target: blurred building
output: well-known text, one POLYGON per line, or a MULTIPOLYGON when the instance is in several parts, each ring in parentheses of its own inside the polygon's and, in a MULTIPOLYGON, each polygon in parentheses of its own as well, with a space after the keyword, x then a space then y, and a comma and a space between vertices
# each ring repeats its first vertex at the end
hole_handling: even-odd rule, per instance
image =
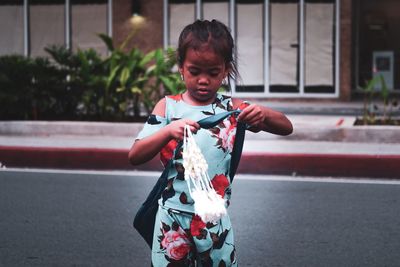
POLYGON ((330 99, 344 101, 352 100, 360 91, 359 87, 376 75, 383 75, 388 86, 392 93, 400 92, 400 34, 397 34, 400 28, 400 1, 396 0, 219 0, 8 0, 1 0, 0 5, 0 55, 14 53, 36 56, 45 55, 43 48, 49 44, 62 44, 72 49, 85 49, 91 47, 106 55, 106 47, 95 33, 106 33, 112 36, 115 44, 120 44, 134 28, 138 31, 129 46, 137 46, 146 52, 159 47, 176 46, 179 33, 184 25, 193 22, 196 18, 205 19, 217 19, 227 24, 231 29, 237 45, 237 57, 242 81, 234 87, 234 94, 242 97, 308 99, 330 99))

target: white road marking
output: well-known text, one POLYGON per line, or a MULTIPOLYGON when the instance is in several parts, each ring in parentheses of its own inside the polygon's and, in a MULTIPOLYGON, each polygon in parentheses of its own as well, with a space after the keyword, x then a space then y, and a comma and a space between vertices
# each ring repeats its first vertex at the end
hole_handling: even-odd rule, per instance
MULTIPOLYGON (((279 181, 302 182, 338 183, 365 184, 377 184, 400 185, 400 180, 388 179, 349 178, 345 177, 322 177, 300 176, 271 175, 249 174, 237 174, 234 179, 243 180, 270 181, 279 181)), ((45 173, 85 174, 90 175, 110 175, 131 176, 158 177, 162 172, 150 171, 139 171, 133 170, 129 171, 113 170, 78 170, 56 169, 45 169, 23 168, 1 168, 0 172, 22 172, 45 173)))
POLYGON ((4 169, 0 169, 0 174, 2 171, 9 172, 28 172, 39 173, 70 174, 77 174, 100 175, 110 175, 133 176, 143 176, 150 177, 155 176, 153 177, 159 176, 161 172, 143 171, 138 171, 134 170, 130 171, 116 170, 87 170, 73 169, 75 170, 67 169, 47 169, 25 168, 2 168, 4 169))
POLYGON ((341 183, 364 184, 383 184, 400 185, 400 180, 389 179, 385 178, 380 179, 368 178, 341 177, 324 177, 322 176, 318 177, 306 176, 295 176, 273 175, 246 174, 240 174, 235 177, 235 179, 246 180, 271 181, 282 181, 305 182, 310 182, 333 183, 341 183))

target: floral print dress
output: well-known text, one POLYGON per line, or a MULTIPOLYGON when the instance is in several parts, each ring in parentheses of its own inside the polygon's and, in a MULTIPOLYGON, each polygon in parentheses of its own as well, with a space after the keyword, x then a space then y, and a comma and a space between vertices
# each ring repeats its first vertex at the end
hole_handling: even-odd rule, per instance
MULTIPOLYGON (((200 266, 236 266, 237 263, 233 235, 229 215, 225 216, 216 224, 203 222, 199 216, 194 213, 194 206, 184 176, 184 169, 182 165, 182 150, 176 151, 178 141, 172 140, 160 152, 161 161, 165 168, 172 158, 168 178, 168 184, 159 201, 159 210, 157 214, 153 240, 152 255, 152 266, 194 266, 195 262, 200 266)), ((229 206, 231 191, 231 186, 229 178, 229 167, 236 131, 236 117, 232 115, 221 122, 215 127, 210 129, 200 129, 194 136, 196 141, 209 165, 208 173, 214 188, 226 201, 226 206, 229 206)), ((213 104, 202 106, 193 106, 185 103, 180 95, 166 97, 166 103, 165 118, 152 114, 136 139, 142 139, 154 133, 172 121, 184 118, 189 118, 196 121, 212 115, 233 109, 230 97, 218 94, 213 104)))

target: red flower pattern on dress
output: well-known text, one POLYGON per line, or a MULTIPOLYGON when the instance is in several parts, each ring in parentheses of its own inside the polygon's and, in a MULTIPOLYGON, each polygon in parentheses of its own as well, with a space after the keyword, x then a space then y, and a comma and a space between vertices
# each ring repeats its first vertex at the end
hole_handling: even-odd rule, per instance
POLYGON ((172 230, 166 231, 163 230, 163 237, 161 241, 161 246, 166 252, 166 256, 167 256, 171 259, 176 260, 180 260, 187 256, 191 249, 189 239, 186 234, 182 229, 180 226, 176 231, 172 230))
POLYGON ((202 231, 200 231, 206 227, 206 223, 204 223, 200 217, 201 216, 195 215, 192 218, 192 220, 190 226, 191 235, 195 237, 200 236, 202 233, 202 231))
POLYGON ((234 144, 236 132, 236 127, 237 123, 236 116, 232 115, 219 124, 219 131, 211 130, 213 132, 213 136, 218 138, 218 142, 217 143, 221 149, 222 148, 225 151, 232 152, 232 151, 234 144))
POLYGON ((179 94, 175 95, 168 95, 167 97, 176 101, 177 102, 181 101, 182 99, 182 94, 179 94))
POLYGON ((239 106, 238 108, 241 110, 245 109, 246 107, 250 105, 248 102, 242 102, 239 106))
POLYGON ((169 160, 173 157, 174 151, 176 148, 178 144, 178 142, 177 141, 173 139, 165 146, 161 149, 160 154, 160 160, 165 168, 169 160))
POLYGON ((220 175, 215 175, 213 179, 211 181, 213 187, 217 194, 221 195, 223 198, 225 195, 225 191, 226 189, 229 185, 229 181, 227 177, 223 174, 218 174, 220 175))

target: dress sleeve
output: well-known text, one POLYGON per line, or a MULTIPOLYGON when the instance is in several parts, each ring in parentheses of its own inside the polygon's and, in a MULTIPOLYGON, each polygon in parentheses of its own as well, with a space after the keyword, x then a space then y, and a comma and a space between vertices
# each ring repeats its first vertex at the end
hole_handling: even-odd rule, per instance
POLYGON ((136 138, 136 140, 139 140, 149 136, 155 133, 162 128, 168 124, 166 118, 156 115, 151 114, 148 119, 144 125, 143 129, 141 130, 136 138))

